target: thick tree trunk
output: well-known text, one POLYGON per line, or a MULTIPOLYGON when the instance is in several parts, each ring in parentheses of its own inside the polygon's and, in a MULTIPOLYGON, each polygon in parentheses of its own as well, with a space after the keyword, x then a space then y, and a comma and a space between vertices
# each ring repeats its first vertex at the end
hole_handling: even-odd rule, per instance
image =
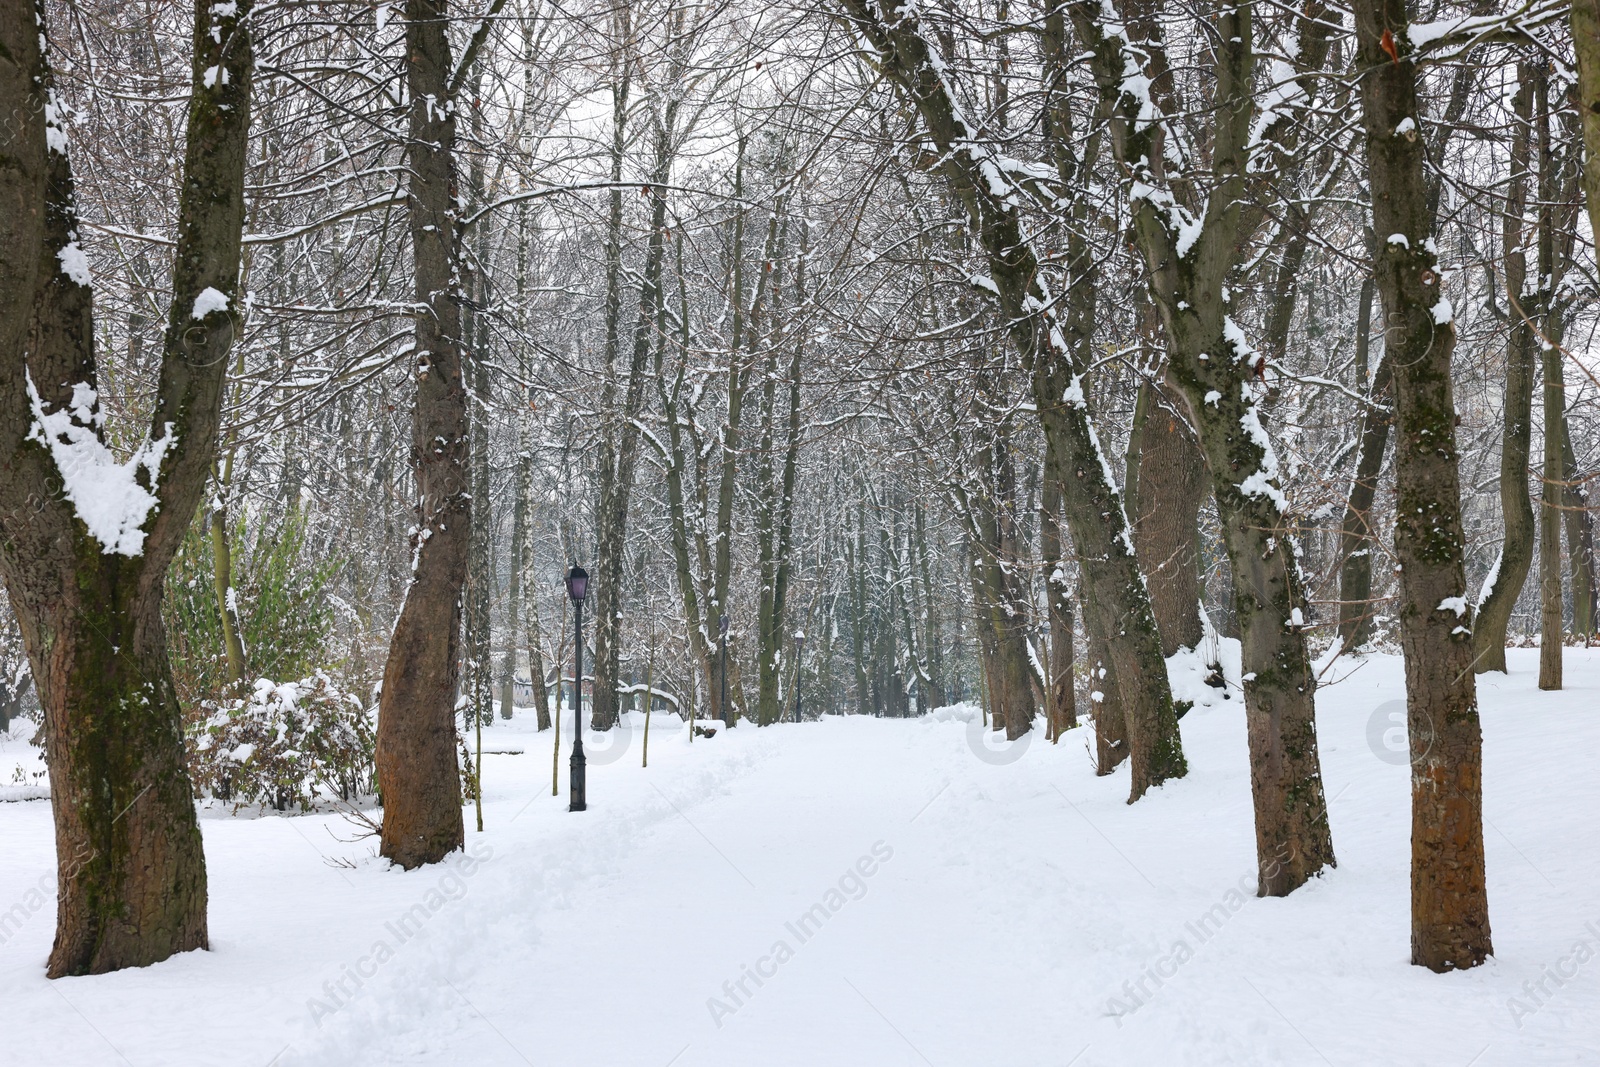
POLYGON ((1037 710, 1033 672, 1028 648, 1030 615, 1025 583, 1021 581, 1020 539, 1017 530, 1015 470, 1008 430, 1002 423, 975 458, 981 481, 967 509, 974 551, 973 576, 976 615, 980 629, 987 628, 984 646, 988 653, 987 676, 989 682, 991 727, 1005 730, 1012 741, 1030 729, 1037 710))
POLYGON ((229 347, 234 342, 253 60, 248 2, 227 9, 201 1, 195 9, 191 90, 170 309, 151 428, 134 464, 118 465, 107 447, 96 389, 91 290, 65 253, 78 250, 72 174, 62 132, 45 103, 52 92, 40 7, 11 3, 0 9, 0 110, 18 118, 0 166, 0 436, 0 498, 14 503, 0 515, 0 566, 25 639, 44 712, 58 863, 57 930, 47 972, 51 977, 99 973, 152 963, 207 944, 206 876, 160 608, 166 570, 195 514, 215 461, 229 347), (102 507, 83 511, 82 462, 127 476, 123 511, 108 523, 102 507), (57 450, 76 441, 70 458, 57 450))
POLYGON ((1506 350, 1505 393, 1499 489, 1504 528, 1504 540, 1480 597, 1474 631, 1476 672, 1507 671, 1505 651, 1508 624, 1531 567, 1534 547, 1534 516, 1529 490, 1533 388, 1538 336, 1519 309, 1534 303, 1527 286, 1527 235, 1524 221, 1527 205, 1533 119, 1533 86, 1528 63, 1519 64, 1518 88, 1511 103, 1516 122, 1512 135, 1510 180, 1502 223, 1503 271, 1511 323, 1506 350))
POLYGON ((384 809, 380 854, 407 869, 438 861, 462 845, 464 834, 454 712, 458 684, 463 600, 472 530, 467 399, 463 371, 460 304, 457 286, 457 228, 454 156, 455 112, 439 105, 450 100, 451 57, 447 36, 448 0, 406 0, 406 68, 410 107, 407 158, 410 173, 409 214, 416 300, 423 309, 414 317, 416 396, 412 430, 412 464, 419 497, 411 579, 393 634, 382 683, 375 763, 384 809))
POLYGON ((1412 962, 1438 971, 1475 966, 1492 954, 1484 865, 1481 738, 1475 687, 1471 612, 1467 602, 1451 365, 1455 336, 1452 311, 1442 295, 1433 243, 1435 223, 1424 178, 1424 142, 1415 134, 1422 118, 1404 0, 1358 0, 1355 6, 1358 54, 1374 231, 1382 242, 1374 269, 1388 327, 1386 344, 1394 364, 1397 490, 1395 552, 1401 566, 1400 633, 1405 658, 1412 779, 1412 962))

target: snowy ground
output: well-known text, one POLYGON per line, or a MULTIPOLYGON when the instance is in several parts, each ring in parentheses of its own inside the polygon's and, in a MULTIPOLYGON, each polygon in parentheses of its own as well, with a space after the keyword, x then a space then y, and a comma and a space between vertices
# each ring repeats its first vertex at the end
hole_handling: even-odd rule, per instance
MULTIPOLYGON (((1193 711, 1182 723, 1192 774, 1128 807, 1125 775, 1095 779, 1081 730, 1052 747, 1036 734, 1024 749, 990 750, 957 712, 907 722, 851 718, 730 732, 692 744, 671 717, 653 719, 649 769, 640 769, 638 735, 612 760, 591 749, 589 812, 573 815, 550 793, 551 741, 517 723, 487 732, 486 747, 526 750, 486 758, 486 832, 468 834, 471 863, 406 873, 388 869, 339 817, 204 818, 213 948, 139 971, 47 983, 41 976, 53 929, 53 897, 37 904, 54 866, 47 802, 0 803, 0 915, 13 904, 0 945, 4 1064, 245 1064, 833 1065, 1470 1064, 1594 1063, 1600 1053, 1600 861, 1592 845, 1600 797, 1600 653, 1569 652, 1565 693, 1534 690, 1535 650, 1511 652, 1512 675, 1482 680, 1489 876, 1496 959, 1471 973, 1437 976, 1408 965, 1408 782, 1389 716, 1399 692, 1400 662, 1376 657, 1320 695, 1320 737, 1340 868, 1285 900, 1252 897, 1254 862, 1242 707, 1235 701, 1193 711)), ((0 751, 0 773, 9 776, 15 745, 0 751)))

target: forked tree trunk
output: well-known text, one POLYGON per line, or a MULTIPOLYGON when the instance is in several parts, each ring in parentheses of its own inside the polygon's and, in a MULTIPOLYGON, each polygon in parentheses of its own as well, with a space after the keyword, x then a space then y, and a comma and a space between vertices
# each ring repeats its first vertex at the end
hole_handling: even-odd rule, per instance
POLYGON ((1535 530, 1528 478, 1531 447, 1532 399, 1538 337, 1520 309, 1533 303, 1527 284, 1527 234, 1524 220, 1527 204, 1533 120, 1533 86, 1527 62, 1519 65, 1518 87, 1511 103, 1516 125, 1512 132, 1511 171, 1502 223, 1503 273, 1511 326, 1506 348, 1506 377, 1499 490, 1505 537, 1480 597, 1474 631, 1476 672, 1507 671, 1505 648, 1509 621, 1532 565, 1535 530))
POLYGON ((451 56, 447 36, 448 0, 406 0, 406 73, 410 102, 407 159, 410 174, 409 213, 416 301, 422 309, 414 318, 416 398, 413 415, 411 460, 420 500, 412 546, 414 562, 409 587, 392 636, 382 684, 375 762, 384 809, 380 854, 407 869, 439 861, 463 844, 464 835, 454 713, 459 674, 463 599, 472 532, 467 401, 463 372, 460 305, 456 271, 458 232, 454 166, 455 112, 439 104, 451 100, 451 56))
POLYGON ((1455 338, 1452 313, 1443 298, 1433 242, 1435 223, 1425 183, 1424 142, 1416 135, 1422 119, 1405 0, 1358 0, 1355 6, 1358 58, 1374 230, 1382 243, 1374 266, 1394 365, 1397 489, 1395 549, 1400 565, 1400 636, 1404 653, 1412 779, 1412 962, 1437 971, 1476 966, 1492 953, 1484 866, 1481 735, 1477 708, 1470 609, 1467 603, 1451 363, 1455 338))
POLYGON ((234 340, 253 61, 249 2, 225 6, 200 1, 195 9, 191 90, 170 309, 150 433, 129 465, 116 464, 100 423, 89 278, 81 271, 73 181, 62 130, 53 124, 42 5, 0 4, 0 110, 16 118, 0 168, 0 500, 0 567, 26 643, 44 711, 58 866, 57 928, 47 972, 51 977, 99 973, 152 963, 207 944, 206 872, 185 759, 181 713, 174 691, 160 606, 167 568, 195 515, 215 460, 229 347, 234 340), (104 489, 82 482, 85 461, 122 486, 121 512, 109 517, 104 489))

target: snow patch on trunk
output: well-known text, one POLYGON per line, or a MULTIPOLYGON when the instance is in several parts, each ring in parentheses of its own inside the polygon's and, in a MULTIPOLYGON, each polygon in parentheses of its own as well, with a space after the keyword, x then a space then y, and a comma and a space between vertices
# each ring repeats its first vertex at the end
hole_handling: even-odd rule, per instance
POLYGON ((160 503, 153 493, 165 453, 175 439, 173 424, 167 422, 163 438, 143 442, 128 461, 121 464, 95 431, 105 420, 98 408, 95 388, 85 383, 74 384, 71 406, 47 413, 29 373, 27 383, 34 424, 27 437, 48 449, 62 480, 62 495, 73 504, 76 514, 107 553, 134 557, 142 554, 145 537, 144 525, 160 503), (141 485, 138 476, 143 468, 150 488, 141 485))

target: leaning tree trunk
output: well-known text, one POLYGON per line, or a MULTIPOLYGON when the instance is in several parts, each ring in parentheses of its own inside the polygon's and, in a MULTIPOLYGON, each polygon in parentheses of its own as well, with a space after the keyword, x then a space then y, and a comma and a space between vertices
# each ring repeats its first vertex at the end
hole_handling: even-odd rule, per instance
MULTIPOLYGON (((1084 368, 1076 364, 1073 342, 1093 325, 1070 312, 1063 318, 1049 294, 1035 252, 1023 235, 1020 201, 1023 194, 1006 175, 1007 169, 963 116, 948 84, 946 71, 924 35, 913 8, 897 8, 891 14, 865 0, 839 0, 850 23, 878 56, 886 72, 920 113, 929 139, 940 149, 940 169, 982 247, 1009 338, 1031 372, 1034 398, 1054 463, 1047 475, 1062 485, 1068 526, 1083 575, 1083 595, 1109 645, 1109 653, 1122 684, 1131 757, 1130 800, 1139 799, 1150 787, 1188 773, 1166 672, 1148 668, 1161 660, 1160 640, 1147 590, 1140 575, 1121 495, 1110 474, 1084 392, 1084 368)), ((1072 259, 1077 290, 1087 289, 1088 255, 1080 245, 1072 259)))
POLYGON ((58 864, 57 930, 47 972, 52 977, 98 973, 157 962, 174 953, 207 946, 206 875, 161 613, 165 573, 201 500, 215 460, 228 353, 235 335, 253 58, 249 2, 216 6, 201 0, 195 8, 191 90, 170 309, 150 433, 126 466, 115 461, 101 425, 88 270, 78 240, 73 181, 63 130, 55 125, 41 8, 25 3, 0 4, 0 108, 17 119, 0 163, 0 461, 0 563, 44 707, 58 864), (84 465, 97 468, 98 485, 85 484, 84 465))
POLYGON ((1464 549, 1451 369, 1455 335, 1452 310, 1442 294, 1433 242, 1435 223, 1425 183, 1424 142, 1416 135, 1423 116, 1417 93, 1417 69, 1409 39, 1405 0, 1360 0, 1355 4, 1358 56, 1374 231, 1383 243, 1374 265, 1394 368, 1397 490, 1395 550, 1400 566, 1400 633, 1405 659, 1412 780, 1412 962, 1437 971, 1476 966, 1492 953, 1486 890, 1482 825, 1482 755, 1473 660, 1472 617, 1465 593, 1464 549))
POLYGON ((1533 324, 1520 311, 1531 300, 1526 284, 1527 238, 1525 223, 1533 117, 1533 86, 1528 63, 1519 64, 1518 87, 1511 104, 1516 123, 1512 134, 1511 172, 1502 224, 1503 270, 1511 323, 1506 350, 1506 377, 1499 489, 1505 538, 1480 595, 1474 634, 1476 672, 1507 671, 1505 649, 1509 622, 1533 561, 1534 515, 1528 486, 1534 373, 1538 340, 1533 324))
POLYGON ((459 678, 463 595, 472 533, 467 398, 463 376, 460 303, 456 266, 458 242, 454 161, 455 109, 439 105, 450 100, 451 54, 447 36, 448 0, 406 0, 406 72, 410 100, 407 157, 410 180, 408 204, 418 314, 414 317, 416 395, 412 431, 412 465, 420 499, 412 545, 414 562, 410 582, 392 637, 382 684, 375 762, 384 809, 380 854, 407 869, 438 861, 462 845, 464 837, 454 709, 459 678))

